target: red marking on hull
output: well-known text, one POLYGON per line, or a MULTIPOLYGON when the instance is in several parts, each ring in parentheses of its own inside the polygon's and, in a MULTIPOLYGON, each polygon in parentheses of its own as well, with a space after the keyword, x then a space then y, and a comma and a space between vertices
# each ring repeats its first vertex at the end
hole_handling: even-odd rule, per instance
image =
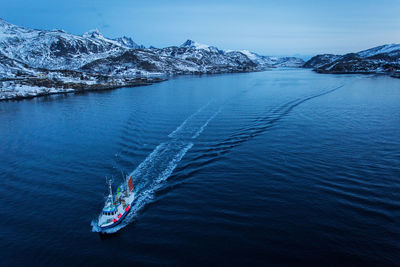
POLYGON ((133 189, 133 185, 132 176, 130 176, 128 183, 129 191, 132 191, 133 189))

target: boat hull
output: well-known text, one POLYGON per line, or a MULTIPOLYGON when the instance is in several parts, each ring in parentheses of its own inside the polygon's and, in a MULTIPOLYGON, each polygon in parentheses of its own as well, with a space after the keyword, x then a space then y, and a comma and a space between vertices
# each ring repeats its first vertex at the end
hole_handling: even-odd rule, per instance
POLYGON ((104 226, 100 226, 99 224, 100 229, 103 230, 111 229, 111 228, 115 227, 121 223, 129 212, 130 212, 131 208, 129 209, 122 214, 122 215, 117 221, 112 223, 112 224, 104 226))

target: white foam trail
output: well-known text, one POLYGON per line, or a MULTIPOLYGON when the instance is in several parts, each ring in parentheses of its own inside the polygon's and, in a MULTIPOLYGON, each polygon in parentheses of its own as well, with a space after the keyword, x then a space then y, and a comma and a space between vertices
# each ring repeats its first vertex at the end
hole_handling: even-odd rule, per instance
MULTIPOLYGON (((156 147, 136 169, 130 174, 134 178, 132 179, 139 184, 135 184, 135 187, 143 188, 150 182, 159 176, 161 172, 168 168, 170 162, 176 162, 176 156, 181 154, 183 149, 185 152, 194 144, 190 142, 186 142, 178 140, 171 140, 166 142, 162 143, 156 147), (188 148, 185 150, 186 146, 188 148)), ((182 157, 178 157, 179 161, 182 157)))
POLYGON ((192 137, 194 139, 198 137, 204 130, 207 126, 221 111, 222 107, 221 107, 206 121, 200 128, 192 137))
POLYGON ((200 108, 194 113, 191 115, 179 126, 171 133, 168 136, 168 137, 173 138, 173 137, 177 137, 177 134, 183 130, 188 121, 189 121, 194 117, 204 110, 207 106, 209 106, 212 101, 211 99, 210 101, 200 108))
POLYGON ((92 232, 101 232, 101 229, 98 225, 97 221, 93 220, 92 220, 91 224, 92 228, 92 232))
MULTIPOLYGON (((179 153, 174 154, 170 161, 166 164, 164 164, 165 168, 163 169, 159 169, 158 175, 151 183, 146 186, 146 190, 135 189, 136 199, 133 206, 131 211, 124 220, 121 224, 111 229, 108 229, 103 232, 110 233, 114 233, 127 225, 133 221, 136 216, 137 211, 138 211, 153 199, 154 194, 160 187, 162 182, 166 180, 170 177, 174 170, 177 166, 179 162, 193 145, 193 143, 184 143, 178 152, 179 153)), ((154 162, 158 160, 164 161, 161 156, 161 159, 159 153, 165 151, 161 148, 169 147, 167 146, 176 142, 172 141, 171 142, 163 143, 158 146, 139 166, 131 175, 135 175, 141 172, 136 170, 141 167, 142 171, 145 166, 154 166, 154 162)), ((101 231, 97 225, 97 223, 92 223, 92 231, 97 232, 101 231)))
POLYGON ((160 175, 156 180, 158 183, 163 181, 167 179, 172 173, 177 166, 178 163, 183 157, 187 152, 187 151, 193 147, 193 143, 188 143, 169 163, 168 166, 160 175))
MULTIPOLYGON (((192 148, 193 144, 186 138, 197 138, 204 130, 207 125, 221 112, 221 107, 209 117, 200 127, 195 124, 202 121, 202 117, 207 116, 207 113, 201 114, 204 109, 210 105, 212 101, 210 101, 190 116, 170 134, 168 136, 173 139, 158 145, 134 171, 129 175, 133 177, 134 187, 136 197, 131 211, 122 223, 116 227, 103 231, 107 233, 114 233, 133 221, 137 212, 153 199, 155 192, 162 186, 162 182, 168 179, 171 175, 188 150, 192 148), (190 121, 189 125, 186 124, 190 121)), ((97 232, 101 231, 96 222, 92 220, 92 231, 97 232)))

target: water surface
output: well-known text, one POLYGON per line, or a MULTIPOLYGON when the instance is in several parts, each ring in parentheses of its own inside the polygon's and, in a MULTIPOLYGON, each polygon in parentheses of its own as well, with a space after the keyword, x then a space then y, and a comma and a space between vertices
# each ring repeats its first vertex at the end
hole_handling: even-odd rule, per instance
POLYGON ((3 204, 0 210, 0 258, 3 265, 72 265, 129 264, 156 265, 164 264, 185 265, 206 265, 347 264, 396 265, 400 260, 400 80, 384 76, 338 75, 320 75, 307 70, 274 70, 269 72, 193 77, 180 77, 152 86, 121 89, 97 93, 52 96, 14 102, 0 102, 0 196, 3 204), (121 171, 134 174, 138 200, 130 217, 116 234, 103 238, 92 225, 102 207, 106 193, 105 176, 114 176, 116 185, 122 181, 121 171))

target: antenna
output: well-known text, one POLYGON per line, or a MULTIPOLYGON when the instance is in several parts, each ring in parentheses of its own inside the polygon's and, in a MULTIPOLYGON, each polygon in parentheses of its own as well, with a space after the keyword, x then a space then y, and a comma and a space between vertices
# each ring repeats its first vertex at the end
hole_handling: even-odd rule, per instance
POLYGON ((125 172, 121 169, 121 173, 123 181, 126 182, 127 180, 125 172))
POLYGON ((112 196, 112 189, 113 177, 111 178, 106 177, 106 180, 109 186, 109 193, 110 191, 109 196, 113 197, 112 196))

